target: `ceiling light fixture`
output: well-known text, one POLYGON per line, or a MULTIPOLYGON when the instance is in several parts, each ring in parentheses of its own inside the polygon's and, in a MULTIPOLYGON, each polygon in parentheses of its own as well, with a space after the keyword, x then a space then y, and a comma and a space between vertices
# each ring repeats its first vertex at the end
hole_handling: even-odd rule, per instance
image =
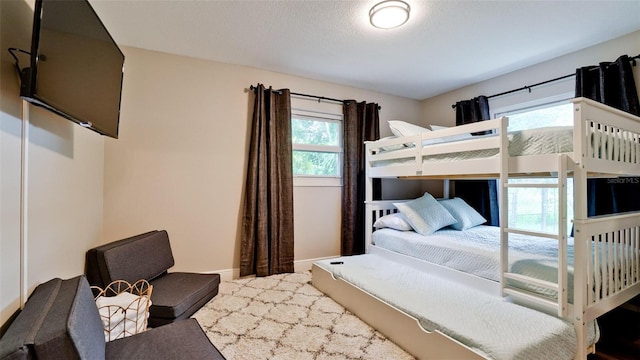
POLYGON ((410 6, 406 2, 399 0, 387 0, 379 3, 372 7, 369 13, 370 21, 374 27, 384 29, 390 29, 398 27, 402 25, 408 21, 410 12, 410 6))

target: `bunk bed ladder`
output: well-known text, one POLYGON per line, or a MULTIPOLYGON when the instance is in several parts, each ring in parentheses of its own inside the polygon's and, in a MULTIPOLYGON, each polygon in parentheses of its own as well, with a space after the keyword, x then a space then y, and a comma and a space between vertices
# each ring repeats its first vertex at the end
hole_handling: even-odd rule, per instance
POLYGON ((509 183, 505 180, 502 184, 502 201, 501 220, 502 240, 501 259, 502 269, 501 284, 503 296, 507 296, 547 312, 555 314, 560 317, 566 317, 568 313, 567 284, 567 181, 567 165, 570 158, 565 154, 559 154, 558 159, 558 168, 557 182, 541 184, 531 183, 509 183), (549 233, 519 229, 510 227, 508 221, 508 188, 542 188, 558 189, 558 222, 557 233, 549 233), (508 256, 508 244, 509 234, 518 234, 544 238, 556 239, 558 243, 558 282, 547 281, 516 273, 510 272, 508 256), (531 291, 526 288, 539 290, 541 288, 552 291, 558 294, 556 299, 549 297, 545 297, 531 291))

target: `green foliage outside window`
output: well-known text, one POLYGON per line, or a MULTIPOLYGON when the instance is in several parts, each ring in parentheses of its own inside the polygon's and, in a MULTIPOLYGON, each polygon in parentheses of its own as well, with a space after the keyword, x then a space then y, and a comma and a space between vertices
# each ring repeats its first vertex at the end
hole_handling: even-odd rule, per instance
POLYGON ((339 158, 337 153, 302 151, 293 150, 293 170, 294 175, 326 176, 339 176, 340 172, 338 167, 339 163, 339 158))
MULTIPOLYGON (((509 188, 509 226, 513 228, 551 233, 557 233, 558 225, 558 209, 559 203, 558 190, 545 188, 509 188)), ((572 225, 571 220, 574 216, 573 211, 573 179, 569 178, 567 181, 567 228, 569 232, 572 225)), ((510 179, 508 183, 537 183, 541 184, 550 183, 552 184, 557 183, 557 179, 510 179)))
POLYGON ((292 118, 292 140, 293 144, 323 145, 330 146, 339 146, 339 135, 340 125, 337 121, 319 120, 292 118))
POLYGON ((293 117, 292 122, 293 164, 293 174, 300 176, 321 176, 340 177, 340 157, 341 133, 341 125, 339 121, 329 119, 293 117), (313 149, 303 148, 311 145, 313 149))

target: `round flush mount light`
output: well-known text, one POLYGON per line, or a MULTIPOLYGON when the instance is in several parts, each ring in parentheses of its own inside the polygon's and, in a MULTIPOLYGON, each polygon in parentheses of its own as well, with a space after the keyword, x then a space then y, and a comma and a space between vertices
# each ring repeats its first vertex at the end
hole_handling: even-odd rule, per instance
POLYGON ((384 29, 390 29, 398 27, 402 25, 408 21, 410 12, 410 6, 406 2, 399 0, 387 0, 379 3, 372 7, 369 13, 370 21, 374 27, 384 29))

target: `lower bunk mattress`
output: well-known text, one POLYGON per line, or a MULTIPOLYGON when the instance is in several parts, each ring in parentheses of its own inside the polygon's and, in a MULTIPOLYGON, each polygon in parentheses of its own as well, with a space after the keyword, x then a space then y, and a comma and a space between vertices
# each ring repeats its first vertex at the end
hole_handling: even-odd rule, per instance
MULTIPOLYGON (((331 273, 335 277, 346 281, 417 319, 422 328, 430 332, 436 330, 490 359, 573 359, 576 352, 576 339, 574 325, 566 321, 504 300, 434 275, 419 271, 375 254, 368 254, 335 259, 318 261, 314 265, 331 273), (341 264, 331 264, 336 261, 341 264)), ((588 325, 588 338, 590 344, 594 344, 600 335, 595 322, 588 325)), ((412 354, 419 357, 426 357, 426 354, 412 354)))
MULTIPOLYGON (((499 283, 501 270, 500 259, 500 227, 480 225, 464 231, 455 230, 447 228, 437 231, 433 235, 424 236, 411 231, 399 231, 391 229, 379 229, 372 234, 372 243, 381 248, 481 277, 499 283)), ((516 234, 509 234, 509 268, 511 272, 555 283, 558 281, 558 240, 516 234)), ((573 271, 574 253, 573 238, 569 238, 567 251, 568 271, 569 276, 567 286, 569 302, 573 300, 573 271)), ((553 300, 557 299, 557 291, 542 287, 510 281, 510 285, 527 290, 553 300)))

